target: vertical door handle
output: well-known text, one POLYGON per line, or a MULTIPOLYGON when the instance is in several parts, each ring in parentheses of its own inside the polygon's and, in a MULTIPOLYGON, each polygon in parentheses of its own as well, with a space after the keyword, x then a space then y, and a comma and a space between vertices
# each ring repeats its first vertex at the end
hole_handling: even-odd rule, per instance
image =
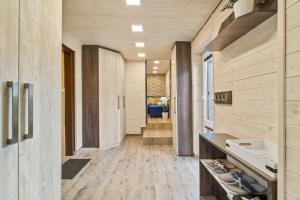
POLYGON ((118 109, 120 109, 120 96, 118 96, 118 109))
POLYGON ((124 95, 123 97, 123 107, 125 110, 126 106, 126 99, 124 95))
POLYGON ((24 139, 29 139, 33 138, 33 84, 27 83, 24 84, 25 98, 25 106, 24 104, 25 110, 25 116, 24 118, 25 122, 24 135, 24 139))
POLYGON ((17 143, 19 138, 18 137, 18 132, 19 122, 18 124, 19 116, 19 94, 18 83, 16 82, 9 81, 8 83, 7 81, 8 93, 8 134, 7 143, 8 145, 17 143))
POLYGON ((174 113, 178 112, 177 111, 177 106, 176 97, 174 97, 174 113))

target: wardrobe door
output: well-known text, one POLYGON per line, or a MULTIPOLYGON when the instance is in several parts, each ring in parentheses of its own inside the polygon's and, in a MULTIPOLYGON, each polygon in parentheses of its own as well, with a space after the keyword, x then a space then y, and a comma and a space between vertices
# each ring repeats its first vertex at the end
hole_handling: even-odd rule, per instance
POLYGON ((122 130, 121 136, 122 134, 121 143, 123 139, 124 139, 126 130, 126 98, 125 93, 126 95, 125 91, 126 87, 125 89, 126 84, 125 75, 125 62, 123 58, 121 56, 121 74, 122 80, 121 84, 122 96, 122 113, 121 120, 122 128, 121 132, 122 130))
POLYGON ((118 94, 117 75, 117 67, 118 61, 115 53, 111 51, 103 49, 99 49, 99 104, 100 136, 100 148, 103 149, 109 148, 114 146, 117 144, 118 132, 118 109, 120 105, 120 98, 118 94))
POLYGON ((20 0, 20 20, 19 71, 20 99, 20 133, 19 156, 19 200, 57 200, 61 198, 61 148, 60 144, 61 118, 61 100, 60 96, 61 80, 61 49, 62 45, 61 36, 62 4, 61 0, 20 0))
POLYGON ((0 75, 0 148, 0 200, 18 200, 18 83, 18 38, 19 0, 0 0, 0 75))

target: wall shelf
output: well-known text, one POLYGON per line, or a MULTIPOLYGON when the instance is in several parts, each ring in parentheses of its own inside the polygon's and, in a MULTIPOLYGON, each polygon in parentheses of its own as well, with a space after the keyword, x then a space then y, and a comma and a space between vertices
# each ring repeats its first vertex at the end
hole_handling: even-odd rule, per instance
POLYGON ((272 16, 277 12, 277 0, 270 0, 263 6, 256 6, 253 12, 250 13, 237 18, 235 16, 233 12, 222 24, 219 31, 218 35, 207 45, 206 49, 209 51, 219 51, 223 49, 231 44, 253 29, 266 20, 272 16))

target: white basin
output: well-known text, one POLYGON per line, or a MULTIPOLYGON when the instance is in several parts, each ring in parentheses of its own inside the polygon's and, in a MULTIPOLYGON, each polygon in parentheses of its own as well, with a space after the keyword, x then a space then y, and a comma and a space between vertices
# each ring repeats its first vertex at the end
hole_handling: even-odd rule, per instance
POLYGON ((276 145, 273 144, 264 140, 246 139, 229 139, 227 140, 226 141, 226 148, 231 152, 237 156, 245 160, 253 165, 270 176, 274 178, 277 178, 277 163, 278 165, 277 150, 276 145))

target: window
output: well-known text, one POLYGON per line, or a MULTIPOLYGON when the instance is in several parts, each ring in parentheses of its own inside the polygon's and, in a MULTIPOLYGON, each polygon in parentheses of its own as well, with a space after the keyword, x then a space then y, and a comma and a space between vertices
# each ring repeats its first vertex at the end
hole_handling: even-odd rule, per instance
POLYGON ((214 83, 213 76, 213 58, 211 54, 210 55, 205 57, 203 65, 203 74, 204 88, 203 92, 204 92, 203 96, 204 102, 204 126, 206 127, 205 130, 208 128, 212 131, 214 127, 214 92, 213 81, 214 83))

